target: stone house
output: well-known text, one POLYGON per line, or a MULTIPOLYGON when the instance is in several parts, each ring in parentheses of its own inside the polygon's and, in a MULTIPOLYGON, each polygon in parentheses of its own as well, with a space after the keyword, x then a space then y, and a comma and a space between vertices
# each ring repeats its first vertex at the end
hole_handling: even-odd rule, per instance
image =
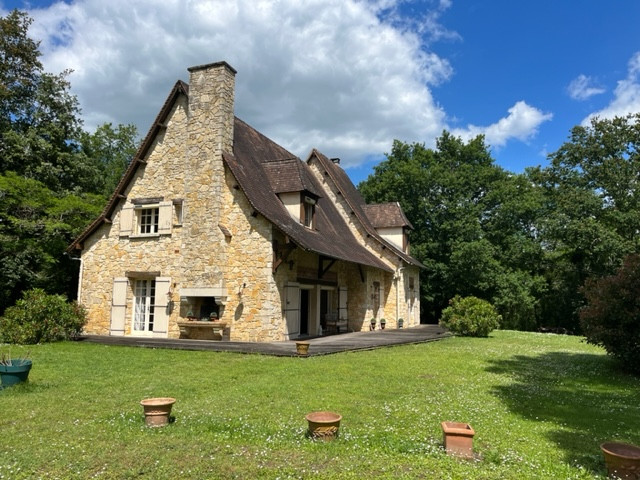
POLYGON ((332 332, 368 330, 371 318, 386 319, 388 328, 396 328, 399 317, 407 328, 419 324, 419 269, 424 267, 409 254, 408 232, 412 227, 397 203, 367 206, 338 162, 313 149, 304 162, 233 115, 235 70, 223 62, 189 68, 190 84, 177 81, 137 153, 101 215, 70 246, 68 251, 79 253, 81 266, 78 299, 88 310, 87 334, 203 338, 222 338, 234 341, 279 341, 332 332))

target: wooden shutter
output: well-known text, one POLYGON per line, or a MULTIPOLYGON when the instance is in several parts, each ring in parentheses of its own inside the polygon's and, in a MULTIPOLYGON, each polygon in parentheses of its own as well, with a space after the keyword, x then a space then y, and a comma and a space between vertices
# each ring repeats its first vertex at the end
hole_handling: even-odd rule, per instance
POLYGON ((159 207, 159 212, 158 233, 162 235, 171 234, 171 229, 173 221, 173 204, 172 200, 167 202, 160 202, 159 207))
POLYGON ((338 317, 339 321, 348 320, 347 298, 347 287, 339 287, 339 292, 338 317))
POLYGON ((289 339, 299 335, 300 325, 300 289, 298 285, 288 285, 284 287, 285 289, 285 306, 284 311, 286 323, 286 334, 289 339))
POLYGON ((130 204, 123 207, 120 213, 120 236, 128 236, 132 235, 133 231, 134 206, 130 204))
POLYGON ((115 336, 124 336, 125 332, 126 306, 127 304, 127 295, 128 281, 127 277, 115 277, 113 284, 111 318, 110 335, 115 336))
POLYGON ((154 318, 153 331, 153 337, 168 337, 168 322, 170 314, 170 304, 168 298, 168 293, 170 289, 171 281, 170 277, 156 277, 154 318))

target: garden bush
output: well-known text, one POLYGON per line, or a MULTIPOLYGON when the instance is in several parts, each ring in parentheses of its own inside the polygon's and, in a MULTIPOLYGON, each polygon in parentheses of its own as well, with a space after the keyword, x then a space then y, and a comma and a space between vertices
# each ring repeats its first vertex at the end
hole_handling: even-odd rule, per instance
POLYGON ((582 290, 587 303, 580 311, 580 319, 582 328, 588 343, 601 346, 612 356, 620 361, 623 369, 640 374, 640 256, 636 255, 627 256, 622 265, 614 275, 598 278, 587 279, 582 290))
POLYGON ((3 317, 0 317, 0 339, 6 343, 33 344, 68 339, 72 338, 79 334, 86 321, 86 313, 83 307, 75 303, 68 303, 63 295, 49 295, 41 289, 34 289, 24 292, 22 298, 17 301, 15 305, 6 309, 3 317))
POLYGON ((464 336, 486 337, 490 332, 499 327, 501 318, 494 307, 487 301, 471 296, 463 298, 457 295, 449 302, 450 306, 444 309, 440 321, 440 325, 459 335, 464 336))

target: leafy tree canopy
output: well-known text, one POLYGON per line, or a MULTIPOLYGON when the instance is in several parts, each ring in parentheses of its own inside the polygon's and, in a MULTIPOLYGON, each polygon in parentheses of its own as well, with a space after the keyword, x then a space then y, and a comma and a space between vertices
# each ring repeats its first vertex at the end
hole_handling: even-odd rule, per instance
POLYGON ((437 141, 435 149, 428 149, 422 144, 408 144, 396 141, 386 159, 374 169, 374 174, 358 186, 367 202, 378 203, 395 200, 399 202, 415 228, 412 238, 412 253, 427 266, 421 277, 423 319, 433 322, 439 320, 441 311, 456 294, 483 298, 495 304, 503 316, 505 325, 520 328, 533 327, 538 293, 545 288, 536 270, 541 250, 535 238, 535 220, 541 204, 539 193, 524 177, 510 174, 495 164, 481 135, 466 143, 445 131, 437 141))
POLYGON ((76 293, 78 264, 62 254, 70 242, 99 214, 107 196, 111 194, 134 154, 137 132, 133 125, 102 125, 92 134, 83 131, 78 100, 70 91, 69 70, 56 75, 45 72, 40 61, 39 43, 28 37, 28 30, 33 20, 24 12, 14 10, 5 17, 0 17, 0 300, 0 314, 19 297, 21 292, 36 287, 44 288, 50 293, 63 293, 72 298, 76 293))

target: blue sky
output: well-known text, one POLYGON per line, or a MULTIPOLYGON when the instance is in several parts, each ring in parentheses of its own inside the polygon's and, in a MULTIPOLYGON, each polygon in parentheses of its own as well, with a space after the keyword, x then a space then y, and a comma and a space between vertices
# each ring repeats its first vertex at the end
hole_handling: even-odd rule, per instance
POLYGON ((444 128, 466 139, 480 133, 485 134, 497 163, 516 173, 527 167, 546 164, 546 155, 558 149, 568 137, 572 127, 585 122, 594 114, 605 117, 640 111, 640 2, 634 0, 607 2, 593 0, 483 1, 441 0, 410 1, 382 0, 363 2, 352 0, 281 0, 277 3, 257 0, 199 0, 158 2, 154 0, 81 0, 70 2, 0 0, 3 13, 15 7, 25 9, 33 16, 32 37, 42 40, 43 63, 48 71, 75 70, 69 79, 80 101, 87 130, 104 122, 135 123, 144 136, 176 79, 188 80, 187 67, 224 59, 237 69, 235 114, 304 159, 313 146, 331 157, 339 157, 355 184, 364 179, 396 139, 432 145, 444 128))

